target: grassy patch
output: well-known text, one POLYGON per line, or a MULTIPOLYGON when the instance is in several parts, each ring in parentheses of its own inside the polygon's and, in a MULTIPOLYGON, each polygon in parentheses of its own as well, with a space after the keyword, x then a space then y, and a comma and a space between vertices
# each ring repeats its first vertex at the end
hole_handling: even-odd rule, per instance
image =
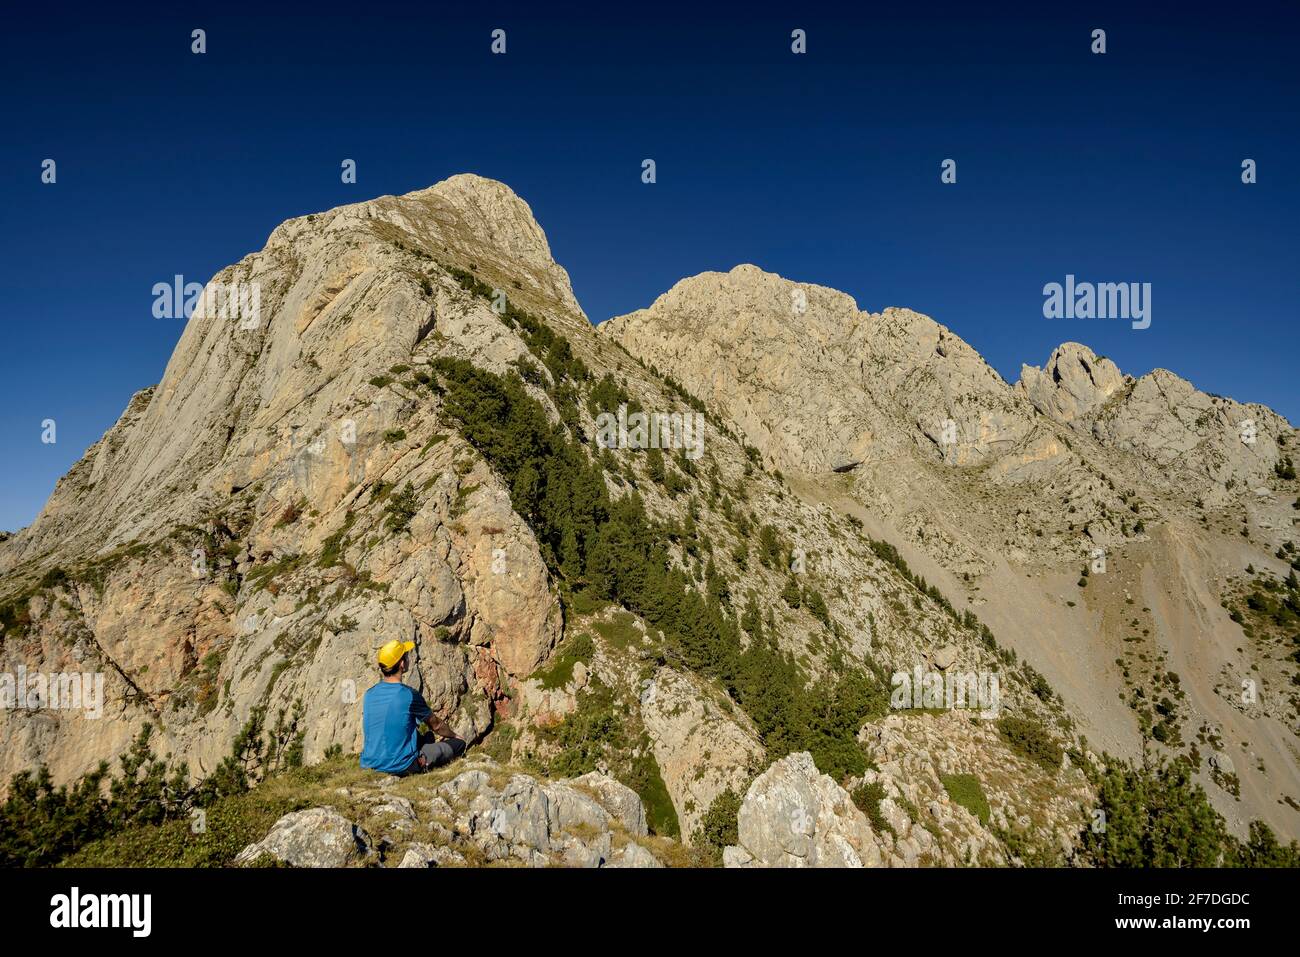
POLYGON ((613 649, 624 650, 641 643, 642 634, 635 626, 635 616, 627 612, 623 611, 614 614, 609 620, 593 622, 592 627, 613 649))
POLYGON ((275 561, 269 562, 254 568, 247 574, 246 581, 253 587, 254 591, 265 589, 277 578, 283 575, 288 574, 297 569, 302 562, 302 556, 295 554, 288 554, 275 561))
POLYGON ((317 564, 321 568, 335 567, 342 559, 342 555, 347 545, 347 534, 355 520, 355 514, 348 510, 343 526, 338 530, 325 539, 317 564))
POLYGON ((420 453, 421 456, 428 452, 428 451, 448 438, 447 434, 436 434, 421 448, 420 453))
POLYGON ((987 825, 990 817, 990 808, 979 779, 973 774, 943 774, 940 779, 950 799, 970 812, 979 820, 982 825, 987 825))
POLYGON ((580 662, 587 664, 592 660, 595 650, 591 635, 580 634, 569 638, 562 643, 556 654, 547 666, 534 672, 530 677, 538 682, 543 689, 550 690, 564 687, 572 680, 575 666, 580 662))

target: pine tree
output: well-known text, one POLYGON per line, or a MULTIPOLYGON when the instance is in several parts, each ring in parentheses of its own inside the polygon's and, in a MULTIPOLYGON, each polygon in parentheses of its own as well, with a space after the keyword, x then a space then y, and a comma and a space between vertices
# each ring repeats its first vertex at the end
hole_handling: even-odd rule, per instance
POLYGON ((792 608, 796 609, 800 607, 802 602, 801 594, 798 585, 793 578, 788 578, 781 594, 782 599, 792 608))

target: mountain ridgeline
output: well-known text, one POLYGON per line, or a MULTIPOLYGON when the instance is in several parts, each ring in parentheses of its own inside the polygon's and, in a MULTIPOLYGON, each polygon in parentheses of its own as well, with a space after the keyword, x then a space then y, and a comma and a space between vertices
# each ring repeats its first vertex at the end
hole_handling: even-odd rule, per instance
MULTIPOLYGON (((119 420, 62 479, 34 524, 0 541, 0 656, 7 674, 103 675, 103 715, 38 702, 0 709, 1 770, 15 822, 64 784, 85 801, 120 756, 127 790, 181 768, 195 782, 229 778, 232 740, 247 750, 265 715, 293 716, 273 740, 282 775, 329 802, 323 775, 361 747, 361 692, 373 682, 373 651, 393 636, 417 642, 412 682, 471 744, 476 768, 444 784, 446 817, 426 823, 452 851, 402 836, 386 844, 420 860, 818 865, 1186 864, 1287 862, 1300 822, 1298 750, 1295 430, 1271 410, 1205 394, 1163 369, 1136 379, 1072 342, 1010 386, 949 329, 904 308, 864 314, 847 295, 747 267, 685 279, 644 310, 592 327, 526 204, 501 183, 463 174, 426 189, 293 220, 211 282, 260 289, 260 322, 192 315, 159 385, 135 394, 119 420), (641 806, 595 843, 563 829, 508 839, 476 833, 467 774, 477 794, 541 793, 555 810, 580 798, 641 806), (1201 835, 1196 842, 1143 837, 1174 832, 1185 815, 1201 835), (702 444, 682 443, 683 416, 699 416, 702 444)), ((259 774, 228 788, 170 786, 165 818, 179 818, 193 801, 247 801, 259 774)), ((114 820, 108 802, 90 839, 165 821, 114 820)))

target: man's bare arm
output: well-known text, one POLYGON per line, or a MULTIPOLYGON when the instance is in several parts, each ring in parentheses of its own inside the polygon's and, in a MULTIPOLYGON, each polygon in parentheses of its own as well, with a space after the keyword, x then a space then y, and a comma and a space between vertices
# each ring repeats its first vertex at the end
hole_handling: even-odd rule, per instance
POLYGON ((426 722, 431 731, 443 738, 458 738, 458 736, 448 723, 440 717, 431 713, 426 722))

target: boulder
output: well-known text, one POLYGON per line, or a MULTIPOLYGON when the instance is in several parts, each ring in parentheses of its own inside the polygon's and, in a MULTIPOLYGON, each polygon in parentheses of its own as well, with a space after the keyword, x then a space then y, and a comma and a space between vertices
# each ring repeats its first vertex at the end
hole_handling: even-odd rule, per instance
POLYGON ((956 660, 959 653, 958 647, 950 644, 942 647, 933 653, 932 660, 934 667, 942 671, 947 670, 956 660))
POLYGON ((644 836, 648 834, 648 829, 645 809, 640 797, 636 792, 609 776, 598 772, 589 772, 571 782, 592 792, 601 806, 620 822, 626 832, 632 836, 644 836))
POLYGON ((613 857, 606 866, 613 868, 637 868, 642 869, 663 868, 664 864, 657 859, 649 850, 634 842, 630 842, 612 856, 613 857))
POLYGON ((267 855, 288 866, 313 868, 344 867, 364 862, 372 853, 371 841, 366 832, 332 808, 319 807, 288 814, 278 820, 264 839, 244 848, 235 859, 235 864, 250 864, 267 855))
POLYGON ((799 752, 779 760, 753 781, 742 802, 738 817, 739 847, 723 849, 725 866, 812 867, 851 867, 880 866, 881 858, 877 840, 865 815, 856 807, 847 792, 827 776, 818 771, 809 752, 799 752))

